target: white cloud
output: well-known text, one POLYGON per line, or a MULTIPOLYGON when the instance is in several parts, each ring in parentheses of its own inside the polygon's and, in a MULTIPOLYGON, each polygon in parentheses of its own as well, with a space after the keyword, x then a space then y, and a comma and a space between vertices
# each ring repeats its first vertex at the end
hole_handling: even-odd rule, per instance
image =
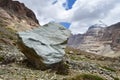
POLYGON ((76 0, 76 1, 73 6, 72 9, 66 11, 64 7, 63 8, 63 3, 64 3, 68 0, 57 0, 57 3, 56 0, 18 0, 24 3, 31 9, 34 11, 38 18, 41 25, 45 24, 51 21, 61 22, 68 21, 66 22, 71 22, 70 30, 74 33, 82 33, 86 31, 89 26, 98 23, 100 19, 101 20, 108 25, 110 25, 112 24, 120 21, 120 16, 119 18, 120 10, 120 0, 76 0), (55 2, 55 4, 52 3, 55 2))
POLYGON ((73 7, 72 11, 74 12, 74 13, 71 20, 72 20, 72 25, 70 27, 70 31, 71 29, 73 33, 77 33, 81 32, 82 33, 86 31, 89 26, 100 22, 98 21, 101 20, 105 23, 109 25, 113 24, 119 21, 120 21, 119 12, 120 14, 120 8, 119 10, 120 5, 120 1, 116 0, 90 0, 92 1, 86 0, 77 0, 73 7))
POLYGON ((115 23, 116 22, 120 22, 120 4, 118 4, 113 8, 115 9, 113 9, 108 13, 110 14, 106 16, 103 20, 107 25, 110 25, 115 23))
POLYGON ((54 5, 53 2, 57 1, 55 0, 33 0, 35 1, 31 0, 27 1, 29 0, 17 0, 24 3, 25 3, 25 5, 34 11, 37 16, 37 18, 38 18, 41 25, 45 24, 52 20, 53 21, 67 21, 69 17, 68 14, 69 16, 69 14, 62 5, 62 4, 66 2, 66 0, 58 0, 54 5))

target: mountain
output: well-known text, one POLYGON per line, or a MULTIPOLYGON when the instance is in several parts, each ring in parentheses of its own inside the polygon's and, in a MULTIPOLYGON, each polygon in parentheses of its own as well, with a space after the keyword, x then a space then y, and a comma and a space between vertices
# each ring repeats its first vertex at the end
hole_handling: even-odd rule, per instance
POLYGON ((17 1, 7 0, 0 0, 0 23, 3 27, 4 25, 15 30, 16 31, 20 31, 32 28, 39 26, 39 23, 35 15, 32 10, 28 9, 24 4, 17 1), (24 26, 25 25, 27 26, 24 26))
POLYGON ((69 38, 68 42, 68 46, 85 51, 90 53, 94 53, 100 55, 112 57, 119 56, 120 54, 119 55, 120 50, 118 49, 120 49, 119 40, 120 27, 120 23, 116 23, 116 24, 106 27, 102 27, 102 25, 97 24, 90 26, 86 33, 82 34, 74 35, 69 38))
POLYGON ((120 47, 120 21, 119 23, 111 25, 112 26, 107 27, 105 32, 102 38, 103 41, 110 41, 111 42, 111 46, 113 50, 118 51, 119 51, 120 47))
POLYGON ((73 35, 69 37, 68 42, 68 46, 70 46, 76 48, 80 45, 78 44, 81 44, 83 42, 83 38, 84 38, 82 34, 76 34, 78 35, 73 35))
POLYGON ((17 1, 9 0, 0 0, 0 58, 2 58, 4 64, 5 63, 11 62, 17 60, 21 60, 19 59, 24 57, 23 56, 21 52, 19 50, 16 45, 17 45, 16 43, 18 39, 17 35, 15 34, 18 32, 23 31, 30 30, 34 28, 36 28, 40 25, 35 15, 32 10, 31 10, 24 5, 24 4, 17 1))
POLYGON ((107 28, 103 28, 99 25, 95 25, 91 26, 85 34, 80 34, 73 36, 70 37, 69 41, 69 45, 73 47, 78 48, 77 50, 72 48, 68 49, 69 48, 65 48, 67 41, 68 37, 71 35, 69 30, 65 28, 59 24, 53 23, 49 23, 45 25, 41 26, 40 25, 33 11, 27 8, 24 4, 19 2, 15 0, 0 0, 0 80, 119 80, 120 76, 120 57, 115 58, 107 57, 99 55, 91 54, 84 51, 80 51, 79 49, 80 47, 85 48, 85 47, 90 49, 92 44, 93 48, 99 46, 103 45, 103 41, 107 45, 112 45, 109 47, 112 47, 115 51, 119 50, 119 44, 118 46, 119 40, 119 31, 117 31, 119 27, 114 28, 112 26, 117 26, 118 25, 113 25, 108 27, 109 31, 107 31, 107 28), (97 46, 93 46, 93 44, 98 45, 97 46), (82 43, 82 46, 78 45, 82 43), (39 70, 42 68, 43 71, 39 70), (72 53, 67 53, 70 52, 72 53))
POLYGON ((34 67, 41 69, 50 68, 48 67, 59 65, 59 66, 63 64, 63 58, 65 54, 65 52, 64 50, 66 46, 68 37, 71 35, 71 32, 67 29, 62 26, 62 25, 52 22, 47 24, 41 27, 33 11, 26 7, 24 4, 17 1, 9 0, 0 0, 0 64, 8 64, 12 62, 20 62, 21 60, 25 60, 26 57, 30 63, 34 64, 34 67), (22 54, 24 53, 25 55, 22 54), (55 64, 57 65, 54 65, 55 64))
POLYGON ((29 30, 37 27, 40 26, 38 21, 35 15, 32 10, 28 9, 24 4, 17 1, 7 0, 0 0, 0 35, 1 33, 0 38, 0 42, 2 42, 11 44, 15 43, 13 42, 16 41, 17 35, 16 37, 16 32, 21 31, 29 30))

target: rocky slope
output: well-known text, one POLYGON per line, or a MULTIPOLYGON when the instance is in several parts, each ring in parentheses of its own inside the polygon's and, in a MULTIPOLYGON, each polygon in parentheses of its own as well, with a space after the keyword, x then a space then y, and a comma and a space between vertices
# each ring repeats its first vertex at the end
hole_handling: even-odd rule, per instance
POLYGON ((120 55, 119 53, 120 53, 119 39, 119 35, 120 31, 119 32, 120 27, 120 23, 116 23, 118 24, 115 24, 105 28, 106 27, 101 27, 101 25, 94 25, 89 28, 86 33, 85 33, 81 35, 80 34, 71 36, 71 37, 68 41, 68 46, 78 49, 88 52, 98 54, 100 55, 113 57, 118 56, 120 55))
POLYGON ((20 51, 16 48, 17 35, 15 34, 19 31, 23 31, 32 29, 39 26, 38 20, 36 18, 35 14, 22 3, 18 2, 19 1, 5 0, 0 0, 0 57, 3 57, 5 61, 6 60, 8 63, 8 60, 13 61, 19 57, 17 56, 23 56, 20 51))
POLYGON ((0 0, 0 22, 1 26, 5 26, 4 25, 8 27, 9 28, 11 28, 17 31, 19 31, 28 29, 36 27, 39 25, 38 20, 36 18, 35 14, 22 3, 18 2, 19 1, 5 0, 0 0))
MULTIPOLYGON (((57 65, 58 66, 53 66, 52 69, 48 69, 44 71, 42 71, 38 69, 35 68, 34 65, 29 62, 16 45, 16 42, 18 39, 16 35, 16 32, 22 31, 29 30, 33 28, 36 28, 36 26, 39 26, 37 19, 35 17, 33 12, 24 6, 25 5, 16 1, 8 0, 0 0, 0 45, 0 80, 79 80, 98 80, 98 78, 101 80, 119 80, 120 76, 120 67, 119 61, 120 63, 120 59, 118 56, 118 59, 110 58, 96 55, 88 54, 85 52, 80 52, 82 51, 67 48, 66 54, 67 53, 69 53, 71 50, 73 54, 67 54, 64 57, 64 63, 67 64, 63 66, 57 65), (59 74, 63 73, 62 74, 62 75, 59 74)), ((48 36, 44 34, 45 35, 39 40, 44 40, 44 39, 43 37, 45 36, 49 37, 51 39, 53 39, 52 37, 55 39, 51 41, 58 40, 59 35, 55 37, 53 36, 48 36)), ((52 46, 54 45, 44 44, 41 43, 43 49, 43 46, 51 48, 50 46, 54 47, 52 46)), ((61 45, 64 45, 66 42, 61 43, 55 47, 58 49, 57 47, 61 47, 61 45)), ((51 28, 48 29, 50 29, 52 33, 50 34, 54 34, 55 31, 51 28)), ((59 28, 62 32, 64 36, 64 28, 59 28)), ((85 37, 81 37, 81 36, 75 40, 77 41, 82 38, 82 39, 85 37)), ((49 50, 44 49, 45 53, 46 52, 49 50)), ((45 32, 43 31, 41 32, 45 33, 47 31, 45 29, 45 32)), ((50 40, 46 39, 45 40, 48 40, 49 43, 49 41, 50 40)), ((83 42, 82 40, 79 42, 83 42)), ((63 49, 64 47, 62 46, 62 47, 63 49)), ((59 40, 62 41, 64 40, 59 40)))

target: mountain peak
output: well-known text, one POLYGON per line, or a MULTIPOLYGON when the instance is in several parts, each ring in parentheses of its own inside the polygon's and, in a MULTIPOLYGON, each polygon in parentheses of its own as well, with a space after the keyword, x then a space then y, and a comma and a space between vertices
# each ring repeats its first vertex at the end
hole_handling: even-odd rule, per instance
POLYGON ((115 56, 119 55, 120 47, 120 23, 116 23, 116 24, 106 27, 104 27, 100 24, 101 25, 97 24, 93 25, 89 27, 88 31, 82 35, 79 36, 78 34, 78 36, 74 35, 71 37, 70 36, 69 43, 70 45, 68 46, 75 48, 88 52, 97 54, 105 56, 113 57, 117 57, 115 56), (70 41, 71 40, 73 41, 70 41))
POLYGON ((95 24, 91 26, 90 26, 85 34, 85 35, 90 36, 97 36, 104 32, 104 28, 105 29, 102 25, 103 24, 95 24))
POLYGON ((88 28, 88 30, 93 29, 100 29, 106 26, 103 24, 95 24, 91 26, 88 28))

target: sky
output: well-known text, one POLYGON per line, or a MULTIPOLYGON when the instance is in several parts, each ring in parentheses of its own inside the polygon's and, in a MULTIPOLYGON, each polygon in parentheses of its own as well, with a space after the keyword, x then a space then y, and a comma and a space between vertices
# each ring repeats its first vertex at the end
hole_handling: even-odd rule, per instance
POLYGON ((50 22, 56 22, 61 24, 70 29, 73 34, 84 33, 91 25, 104 23, 105 24, 109 26, 110 25, 114 24, 118 22, 120 22, 120 0, 17 0, 25 4, 28 8, 32 9, 35 14, 36 14, 37 18, 39 21, 40 25, 42 25, 46 24, 50 22))

